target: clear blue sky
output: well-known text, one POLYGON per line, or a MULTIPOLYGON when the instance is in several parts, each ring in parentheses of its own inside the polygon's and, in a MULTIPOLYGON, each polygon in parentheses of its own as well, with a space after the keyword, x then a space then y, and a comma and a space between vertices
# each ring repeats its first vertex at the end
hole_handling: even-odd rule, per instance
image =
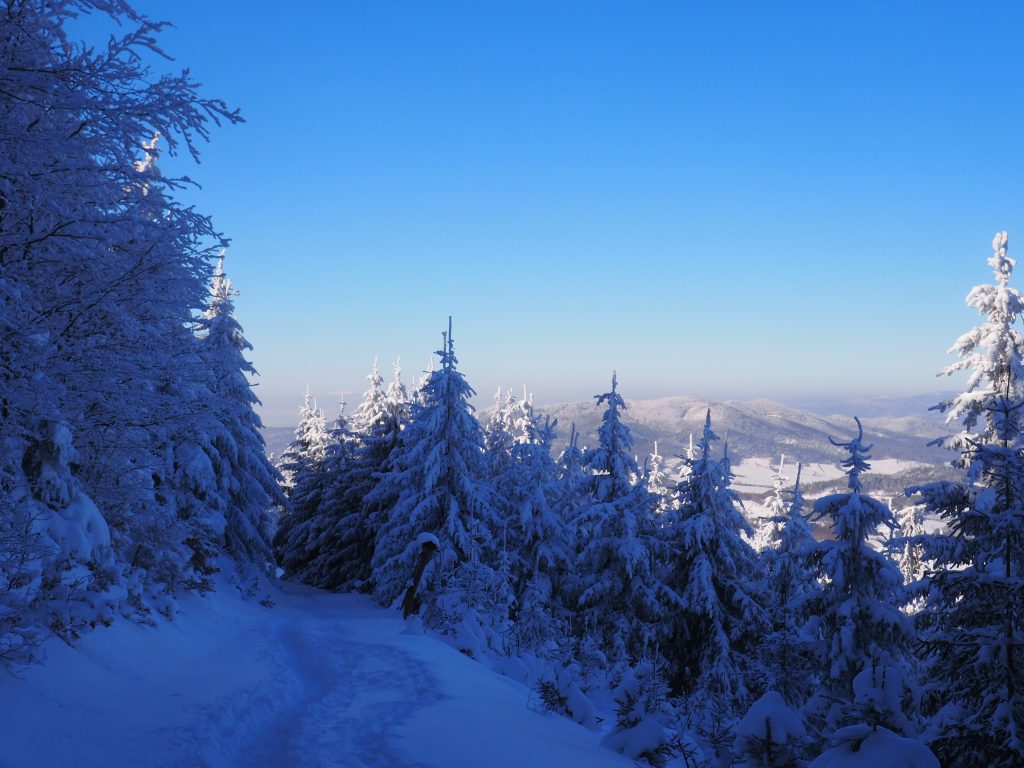
POLYGON ((241 292, 237 314, 254 346, 266 423, 290 423, 306 384, 332 409, 338 391, 359 392, 375 354, 386 365, 399 354, 410 377, 424 368, 450 313, 463 369, 485 402, 497 386, 529 384, 540 402, 587 398, 605 388, 614 367, 626 398, 688 393, 716 397, 900 394, 948 387, 934 378, 952 341, 974 322, 962 300, 971 286, 992 277, 985 263, 995 229, 1010 230, 1011 255, 1024 254, 1024 44, 1024 11, 1019 4, 958 2, 810 3, 426 3, 193 1, 137 3, 138 7, 177 24, 161 42, 213 94, 241 108, 248 123, 217 131, 199 166, 186 169, 204 185, 196 201, 233 240, 226 267, 241 292))

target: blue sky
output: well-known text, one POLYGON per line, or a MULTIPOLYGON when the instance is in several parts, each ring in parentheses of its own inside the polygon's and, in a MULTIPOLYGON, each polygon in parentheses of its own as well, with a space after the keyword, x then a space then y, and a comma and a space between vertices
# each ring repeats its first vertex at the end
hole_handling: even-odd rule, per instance
POLYGON ((217 131, 198 168, 182 166, 204 186, 194 200, 233 240, 226 267, 241 292, 237 314, 254 346, 266 423, 288 424, 307 383, 330 407, 338 392, 358 393, 375 354, 386 364, 398 354, 409 377, 423 369, 451 313, 462 367, 485 403, 496 387, 529 385, 540 402, 582 399, 604 389, 614 367, 626 398, 689 393, 716 398, 917 393, 947 386, 933 378, 954 339, 975 321, 962 302, 971 285, 989 280, 989 243, 997 228, 1024 234, 1022 7, 1011 4, 952 2, 824 3, 553 3, 139 2, 137 7, 176 23, 161 42, 213 94, 242 109, 248 123, 217 131))

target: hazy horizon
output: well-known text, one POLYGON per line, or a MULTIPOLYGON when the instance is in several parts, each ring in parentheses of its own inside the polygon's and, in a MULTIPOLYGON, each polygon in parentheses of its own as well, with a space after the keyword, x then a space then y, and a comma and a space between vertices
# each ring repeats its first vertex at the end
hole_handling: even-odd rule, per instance
MULTIPOLYGON (((881 414, 929 417, 928 408, 956 391, 948 386, 914 392, 866 393, 780 393, 775 396, 738 393, 732 396, 694 391, 667 391, 649 390, 637 393, 629 391, 619 374, 619 391, 627 402, 687 397, 715 402, 747 402, 766 400, 793 408, 823 415, 872 416, 881 414), (885 404, 892 404, 894 408, 886 409, 885 404)), ((296 424, 305 393, 304 389, 294 395, 284 394, 272 396, 257 409, 266 428, 292 427, 296 424)), ((308 390, 329 420, 337 415, 339 402, 344 398, 347 413, 351 413, 361 400, 366 385, 365 381, 360 384, 363 389, 317 391, 312 385, 308 390)), ((541 408, 590 401, 597 394, 608 389, 607 381, 603 387, 599 386, 591 393, 565 391, 566 397, 547 395, 533 387, 527 386, 535 404, 541 408)), ((488 391, 480 391, 468 373, 467 378, 478 394, 471 402, 479 412, 492 407, 498 384, 488 391)), ((524 385, 499 385, 503 391, 511 390, 518 396, 524 385)), ((380 371, 388 382, 391 373, 382 366, 380 371)), ((403 370, 403 380, 408 385, 413 382, 403 370)), ((944 377, 936 382, 949 384, 951 380, 944 377)))

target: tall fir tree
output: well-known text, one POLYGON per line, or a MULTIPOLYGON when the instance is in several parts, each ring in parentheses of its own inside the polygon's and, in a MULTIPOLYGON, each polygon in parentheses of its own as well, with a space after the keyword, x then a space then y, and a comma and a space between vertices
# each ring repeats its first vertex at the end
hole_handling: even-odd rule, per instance
POLYGON ((718 437, 712 432, 710 408, 693 459, 687 458, 687 475, 678 488, 678 517, 667 533, 670 550, 670 566, 665 578, 664 599, 668 605, 667 640, 661 647, 670 667, 670 682, 674 690, 697 700, 710 694, 730 709, 740 705, 762 685, 762 673, 757 669, 755 645, 767 631, 769 620, 761 604, 759 586, 762 580, 760 559, 741 535, 752 531, 741 512, 739 496, 730 487, 731 476, 727 456, 717 461, 712 455, 712 444, 718 437))
POLYGON ((369 385, 353 418, 359 429, 335 436, 322 464, 326 485, 323 502, 317 514, 315 549, 303 580, 312 585, 337 591, 353 590, 368 591, 371 587, 371 566, 377 534, 373 514, 376 509, 365 502, 397 441, 402 426, 404 394, 397 365, 393 396, 385 392, 376 360, 368 377, 369 385))
MULTIPOLYGON (((325 462, 332 449, 338 449, 337 441, 332 439, 343 434, 336 423, 334 430, 328 431, 323 412, 317 405, 307 389, 294 439, 281 457, 280 469, 286 481, 287 503, 272 541, 277 561, 287 577, 301 580, 315 552, 315 544, 319 514, 323 500, 329 486, 329 479, 325 469, 325 462)), ((339 421, 344 428, 343 406, 339 421)))
POLYGON ((613 665, 638 660, 654 652, 656 644, 656 626, 661 617, 661 606, 657 598, 658 584, 651 553, 655 534, 654 512, 656 500, 637 479, 640 473, 633 455, 633 443, 629 428, 620 419, 626 404, 617 390, 617 376, 613 373, 611 391, 595 396, 597 407, 605 405, 597 446, 583 451, 583 465, 588 472, 587 500, 574 521, 575 534, 580 544, 577 566, 579 592, 580 630, 599 640, 613 665))
POLYGON ((771 553, 766 551, 777 547, 780 541, 782 528, 785 522, 788 505, 785 498, 785 486, 786 478, 783 472, 785 456, 782 456, 773 480, 773 489, 767 501, 765 513, 757 519, 754 537, 752 543, 754 548, 765 555, 767 560, 771 558, 771 553))
POLYGON ((379 428, 379 422, 387 418, 387 394, 383 385, 383 378, 380 373, 377 359, 375 357, 370 373, 367 377, 369 388, 364 392, 362 400, 353 413, 350 423, 351 430, 358 434, 367 435, 379 428))
POLYGON ((659 516, 659 524, 664 525, 675 507, 675 489, 676 483, 671 481, 665 470, 665 461, 663 456, 659 453, 657 440, 655 440, 652 453, 646 464, 647 485, 649 491, 656 496, 656 511, 659 516))
POLYGON ((255 367, 245 358, 245 352, 252 349, 234 315, 233 296, 237 295, 223 269, 223 251, 212 282, 210 302, 204 317, 206 331, 203 347, 222 431, 212 439, 223 465, 217 483, 226 501, 224 542, 227 549, 241 559, 262 565, 269 563, 273 558, 271 544, 272 510, 284 504, 280 474, 266 457, 261 421, 254 409, 260 403, 245 375, 256 375, 255 367))
POLYGON ((842 464, 847 474, 848 492, 824 496, 815 501, 813 518, 830 520, 834 539, 819 543, 819 565, 823 577, 817 588, 803 600, 804 609, 814 618, 808 630, 817 635, 817 667, 824 670, 819 695, 807 705, 813 722, 827 735, 841 726, 864 722, 911 736, 914 730, 905 711, 909 693, 915 687, 909 649, 912 634, 910 622, 900 608, 906 601, 901 574, 895 564, 883 553, 872 548, 868 542, 883 528, 896 528, 896 520, 887 505, 863 493, 861 475, 870 469, 870 445, 863 444, 863 430, 858 418, 858 435, 845 443, 832 442, 849 453, 842 464), (882 687, 887 693, 864 701, 859 689, 882 687))
MULTIPOLYGON (((926 535, 925 520, 925 510, 922 505, 912 504, 903 508, 898 515, 900 532, 900 536, 896 541, 899 551, 898 564, 904 579, 905 584, 916 586, 925 576, 930 567, 924 560, 922 548, 920 542, 922 536, 926 535)), ((924 588, 923 584, 919 585, 924 588)))
POLYGON ((409 421, 387 463, 387 467, 368 500, 386 497, 396 500, 378 533, 373 560, 374 592, 383 604, 389 605, 402 595, 411 578, 425 536, 437 537, 438 551, 425 571, 419 593, 426 607, 428 618, 436 618, 440 596, 455 584, 458 569, 468 563, 472 569, 492 562, 496 547, 494 536, 498 526, 494 506, 494 492, 490 484, 482 431, 469 400, 475 394, 458 368, 450 325, 439 352, 440 368, 430 373, 420 392, 420 402, 414 403, 409 421))
POLYGON ((520 415, 516 423, 517 442, 513 445, 511 456, 516 478, 504 491, 513 515, 515 539, 504 544, 512 563, 511 571, 515 602, 516 634, 522 644, 531 649, 550 648, 569 629, 567 594, 573 549, 566 518, 560 506, 560 487, 557 476, 557 467, 551 453, 551 444, 555 437, 556 422, 547 418, 542 421, 533 414, 529 399, 525 397, 519 404, 520 415))
POLYGON ((932 747, 944 764, 975 768, 1020 766, 1024 760, 1024 466, 1020 413, 1024 397, 1024 339, 1018 326, 1024 312, 1024 298, 1009 283, 1016 262, 1007 255, 1008 234, 999 231, 993 241, 993 255, 988 262, 995 274, 995 285, 980 285, 970 291, 966 302, 983 316, 985 321, 959 338, 950 351, 961 357, 944 372, 968 371, 966 391, 938 405, 950 423, 962 422, 962 431, 943 442, 957 453, 954 465, 967 470, 964 481, 933 483, 906 491, 920 494, 926 514, 941 517, 949 532, 923 537, 923 556, 932 563, 925 606, 917 615, 927 668, 926 706, 933 717, 928 734, 932 747))
POLYGON ((798 464, 794 486, 789 492, 777 547, 764 552, 766 563, 766 604, 771 622, 771 632, 765 644, 769 687, 779 692, 790 706, 802 707, 815 689, 818 678, 814 657, 813 636, 808 636, 806 610, 802 600, 816 589, 818 577, 816 550, 817 544, 805 515, 805 503, 800 484, 802 467, 798 464))

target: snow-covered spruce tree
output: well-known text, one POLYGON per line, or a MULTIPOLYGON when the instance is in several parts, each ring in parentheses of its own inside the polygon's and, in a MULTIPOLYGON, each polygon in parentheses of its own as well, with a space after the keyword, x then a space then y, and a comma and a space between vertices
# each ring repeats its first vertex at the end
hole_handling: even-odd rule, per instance
POLYGON ((101 593, 116 580, 117 570, 112 561, 108 525, 90 498, 83 493, 70 467, 78 458, 66 425, 41 418, 36 425, 36 436, 21 447, 8 434, 3 437, 0 470, 0 668, 33 660, 39 652, 38 646, 47 636, 56 635, 70 643, 88 628, 111 621, 110 601, 101 593), (9 459, 20 454, 21 462, 15 466, 9 459))
POLYGON ((574 524, 586 499, 585 491, 590 485, 589 471, 584 462, 584 450, 579 447, 579 434, 574 424, 571 424, 568 443, 556 461, 556 475, 558 483, 558 503, 563 511, 563 515, 567 521, 574 524))
POLYGON ((670 559, 662 599, 667 603, 667 637, 660 650, 669 662, 671 688, 697 701, 708 695, 719 698, 732 712, 762 686, 763 673, 755 667, 755 646, 765 635, 770 621, 761 603, 762 567, 756 553, 740 534, 752 532, 739 507, 740 499, 730 487, 731 475, 727 459, 717 460, 712 457, 712 444, 717 438, 712 430, 710 408, 694 458, 685 460, 689 468, 685 479, 678 487, 678 517, 667 533, 670 559))
POLYGON ((653 452, 650 456, 646 465, 647 486, 649 491, 655 495, 657 501, 656 510, 659 525, 664 525, 668 519, 668 515, 675 509, 675 488, 677 484, 669 479, 668 475, 665 471, 665 464, 664 457, 659 453, 657 440, 655 441, 653 452))
POLYGON ((373 553, 379 533, 387 524, 391 509, 397 501, 396 489, 379 488, 381 478, 386 474, 391 453, 398 447, 401 433, 410 419, 412 400, 402 381, 400 361, 396 360, 394 367, 394 376, 385 393, 386 418, 377 422, 377 427, 363 438, 363 445, 359 455, 359 464, 369 472, 367 481, 370 485, 354 490, 362 496, 361 506, 365 533, 371 539, 365 543, 369 546, 369 570, 357 578, 361 580, 350 585, 363 591, 373 591, 373 553))
POLYGON ((211 439, 222 463, 217 482, 220 491, 226 502, 224 540, 227 550, 240 559, 263 566, 273 560, 271 545, 272 510, 286 503, 280 488, 281 475, 266 457, 264 440, 260 431, 262 424, 254 409, 259 402, 245 374, 256 375, 256 370, 244 356, 246 351, 252 349, 234 315, 233 296, 237 295, 223 269, 223 252, 213 279, 209 307, 204 316, 205 333, 203 349, 210 376, 210 384, 222 430, 211 439))
POLYGON ((905 709, 909 692, 914 686, 909 655, 911 627, 908 617, 899 609, 906 601, 902 578, 894 562, 868 544, 882 527, 896 528, 896 521, 889 507, 864 493, 860 476, 869 469, 869 445, 863 444, 863 428, 857 419, 858 435, 845 443, 832 442, 850 454, 842 463, 847 472, 849 492, 825 496, 815 501, 813 518, 830 520, 835 539, 819 542, 819 566, 824 577, 814 591, 802 598, 803 608, 812 618, 808 625, 808 634, 817 634, 817 668, 824 670, 818 695, 806 705, 811 722, 828 735, 841 726, 865 723, 907 735, 914 734, 905 709))
MULTIPOLYGON (((926 531, 924 524, 925 516, 925 509, 922 505, 912 504, 899 511, 900 536, 895 540, 900 549, 897 562, 909 591, 916 593, 929 587, 924 577, 932 565, 925 562, 920 542, 926 531)), ((904 609, 915 614, 923 605, 923 597, 917 595, 904 609)))
POLYGON ((403 420, 404 394, 397 365, 392 395, 384 392, 376 361, 367 379, 371 383, 352 419, 361 429, 348 434, 336 433, 320 467, 325 476, 325 489, 312 526, 317 538, 311 543, 312 557, 300 575, 306 583, 334 591, 355 590, 368 591, 370 587, 371 565, 376 537, 371 508, 364 502, 377 483, 376 476, 384 469, 391 451, 397 443, 403 420))
MULTIPOLYGON (((28 455, 32 450, 68 455, 72 441, 76 458, 65 467, 78 486, 73 498, 93 500, 96 506, 67 504, 63 540, 92 541, 87 550, 48 545, 39 565, 45 570, 68 558, 82 566, 58 567, 75 585, 70 594, 81 596, 104 588, 111 578, 121 582, 120 610, 144 612, 154 605, 168 607, 161 596, 195 585, 190 520, 176 507, 181 491, 174 449, 208 424, 208 401, 187 402, 188 383, 203 380, 193 322, 204 307, 213 254, 224 243, 207 218, 175 201, 173 194, 187 182, 162 176, 137 156, 137 147, 158 132, 173 152, 183 144, 195 155, 194 139, 207 137, 210 123, 240 119, 219 101, 200 98, 188 75, 154 77, 144 65, 162 25, 150 22, 123 2, 68 1, 7 3, 0 31, 0 89, 5 107, 0 119, 0 216, 0 292, 19 306, 0 320, 4 364, 0 369, 4 466, 48 466, 28 455), (89 12, 108 17, 125 30, 97 48, 74 43, 65 30, 70 19, 89 12), (106 570, 97 551, 110 545, 114 566, 106 570), (99 509, 107 526, 99 526, 94 510, 99 509)), ((11 505, 12 520, 32 520, 33 538, 45 519, 54 522, 53 509, 37 519, 30 499, 39 497, 39 480, 22 468, 6 478, 5 502, 11 505)), ((41 580, 37 601, 69 587, 62 575, 41 580)))
POLYGON ((380 421, 386 418, 388 409, 387 402, 387 396, 383 384, 383 378, 380 373, 377 359, 375 357, 370 374, 366 377, 370 384, 369 388, 363 393, 363 398, 350 420, 350 427, 353 432, 358 434, 367 435, 376 428, 380 421))
MULTIPOLYGON (((470 605, 456 604, 444 599, 456 592, 466 599, 496 592, 497 579, 492 567, 496 550, 495 531, 499 529, 484 451, 483 433, 469 402, 474 392, 457 366, 450 326, 439 352, 440 368, 430 373, 420 393, 421 402, 413 404, 410 419, 387 463, 387 468, 367 500, 371 503, 379 497, 396 499, 378 532, 372 565, 375 594, 382 604, 391 605, 402 596, 412 576, 425 534, 435 536, 440 547, 424 573, 418 594, 424 606, 427 622, 448 627, 459 622, 475 609, 470 605)), ((509 606, 491 605, 499 612, 509 606)))
POLYGON ((806 619, 802 598, 816 587, 818 575, 816 552, 817 544, 804 513, 805 504, 800 485, 801 467, 798 463, 795 484, 789 492, 777 547, 767 551, 765 602, 771 621, 771 633, 764 645, 768 687, 780 693, 791 707, 802 707, 816 687, 817 677, 813 660, 813 637, 807 637, 804 626, 806 619))
POLYGON ((762 553, 766 560, 770 560, 772 553, 765 551, 773 549, 778 546, 781 536, 781 531, 785 521, 788 504, 785 499, 785 486, 786 478, 783 471, 785 457, 782 456, 773 481, 773 489, 766 506, 766 514, 758 518, 752 544, 757 551, 762 553))
POLYGON ((307 388, 302 405, 299 409, 299 417, 293 440, 282 454, 279 460, 278 468, 284 479, 283 487, 289 498, 294 491, 296 476, 306 471, 323 457, 329 438, 325 417, 307 388))
MULTIPOLYGON (((576 522, 588 500, 588 490, 590 486, 590 473, 584 462, 584 451, 579 446, 579 434, 574 423, 570 427, 568 443, 556 460, 555 479, 555 496, 554 505, 565 523, 567 539, 569 543, 569 571, 562 589, 562 602, 570 611, 572 616, 576 617, 581 589, 577 565, 579 552, 583 544, 576 526, 576 522)), ((578 618, 572 620, 578 623, 578 618)))
POLYGON ((484 433, 485 445, 488 460, 493 472, 500 472, 504 471, 509 462, 514 441, 511 422, 512 416, 512 409, 515 404, 510 389, 506 398, 500 386, 494 397, 494 409, 489 418, 484 433))
MULTIPOLYGON (((523 541, 523 534, 519 523, 518 506, 522 469, 517 460, 513 458, 513 448, 516 443, 513 433, 513 422, 516 403, 510 388, 505 395, 500 387, 494 397, 494 409, 487 421, 484 431, 485 461, 487 465, 493 490, 492 501, 496 522, 496 530, 497 566, 514 593, 523 564, 515 557, 523 541)), ((516 610, 514 603, 510 607, 514 619, 516 610)))
MULTIPOLYGON (((295 438, 281 457, 280 469, 286 480, 285 490, 287 501, 272 542, 276 559, 287 577, 302 580, 302 576, 315 554, 314 546, 318 531, 318 515, 330 482, 324 466, 331 448, 338 448, 339 438, 347 438, 348 434, 342 410, 334 429, 328 432, 323 413, 307 390, 295 434, 295 438)), ((339 461, 338 450, 332 459, 339 461)))
POLYGON ((965 392, 938 405, 950 422, 962 421, 963 431, 943 442, 958 453, 954 464, 967 469, 965 481, 935 483, 906 490, 921 495, 927 514, 941 517, 949 533, 923 537, 925 559, 934 562, 924 609, 917 615, 920 639, 926 652, 926 707, 933 718, 927 737, 942 763, 970 768, 1020 766, 1024 760, 1024 465, 1020 413, 1024 397, 1024 340, 1018 326, 1024 311, 1024 297, 1009 284, 1015 262, 1007 254, 1007 234, 1000 231, 993 241, 994 254, 988 262, 995 272, 996 284, 976 286, 966 299, 984 318, 984 322, 959 338, 951 350, 961 357, 944 372, 969 371, 965 392))
POLYGON ((598 432, 598 445, 583 452, 583 465, 588 471, 587 500, 573 523, 580 549, 577 561, 577 576, 579 588, 579 615, 577 631, 597 639, 613 665, 638 660, 654 651, 656 644, 656 623, 661 619, 661 606, 657 598, 658 584, 651 557, 655 533, 654 512, 656 500, 647 490, 644 483, 634 482, 640 473, 633 455, 633 443, 629 429, 621 422, 621 413, 627 406, 617 390, 617 377, 613 374, 611 391, 595 396, 597 406, 606 405, 598 432))
POLYGON ((408 421, 411 400, 402 379, 400 359, 396 359, 393 368, 394 372, 392 381, 388 385, 385 395, 385 399, 387 411, 393 422, 399 426, 403 426, 408 421))
POLYGON ((521 645, 534 650, 545 650, 567 632, 569 611, 567 592, 574 544, 569 537, 569 528, 560 505, 560 488, 550 446, 554 439, 556 422, 546 419, 542 422, 532 414, 531 407, 527 425, 519 424, 517 431, 526 431, 525 439, 513 445, 511 457, 516 479, 503 490, 514 517, 514 550, 504 541, 504 547, 511 557, 515 604, 516 636, 521 645))

